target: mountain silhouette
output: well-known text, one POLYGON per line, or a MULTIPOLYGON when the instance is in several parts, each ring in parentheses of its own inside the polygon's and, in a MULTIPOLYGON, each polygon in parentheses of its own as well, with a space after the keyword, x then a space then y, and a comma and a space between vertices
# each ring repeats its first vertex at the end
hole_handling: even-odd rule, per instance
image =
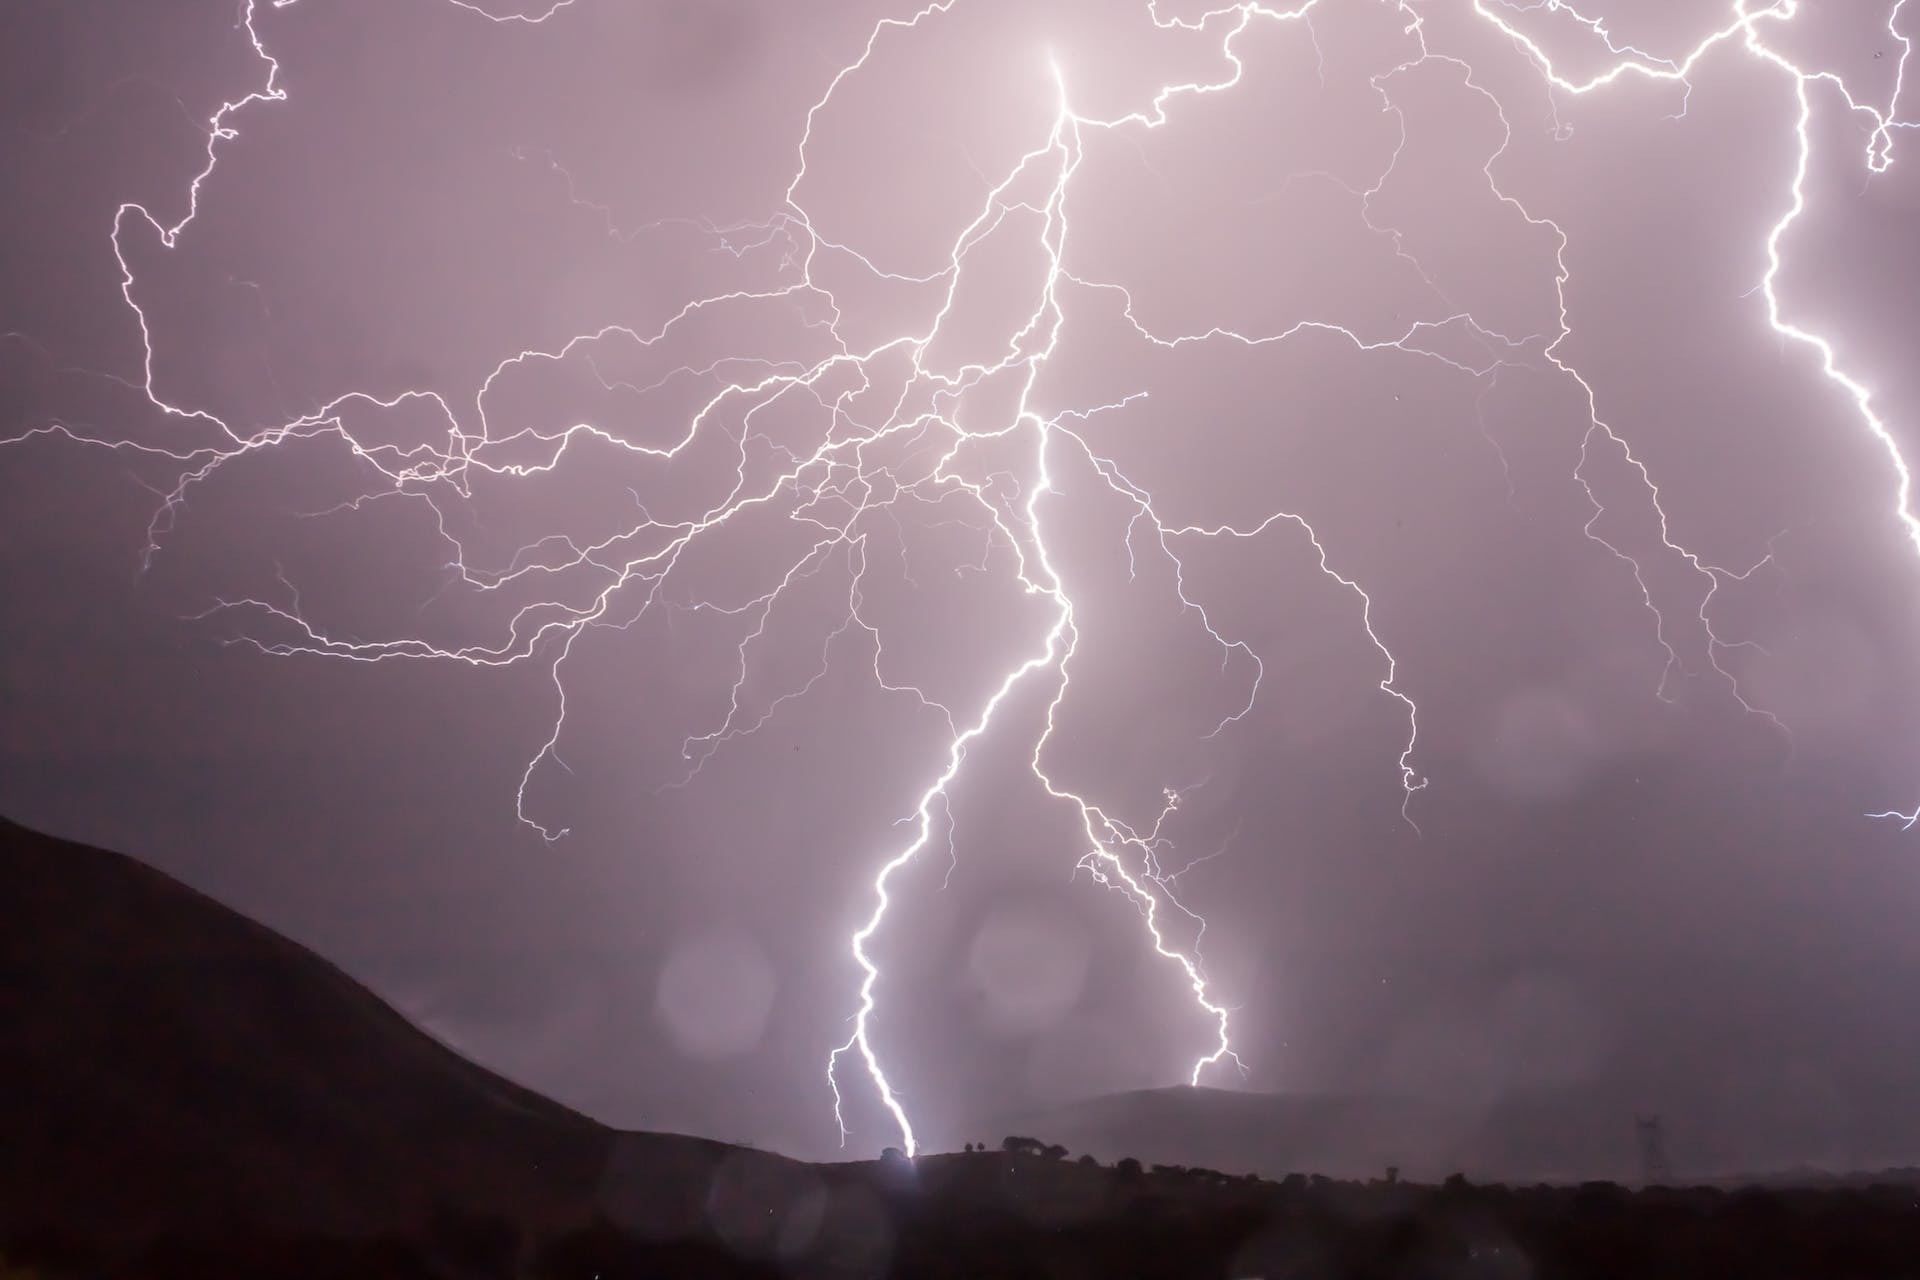
POLYGON ((1382 1178, 1244 1177, 1275 1159, 1296 1167, 1376 1167, 1425 1131, 1440 1163, 1477 1151, 1512 1156, 1484 1136, 1530 1125, 1435 1126, 1446 1117, 1350 1100, 1277 1099, 1188 1088, 1100 1099, 1041 1118, 1045 1141, 1013 1138, 1010 1148, 818 1166, 689 1136, 615 1132, 466 1061, 316 955, 129 858, 0 823, 0 1275, 196 1280, 439 1280, 538 1274, 554 1280, 852 1280, 1127 1275, 1158 1280, 1211 1276, 1689 1276, 1920 1275, 1920 1207, 1909 1170, 1814 1190, 1625 1189, 1608 1184, 1506 1188, 1382 1178))
POLYGON ((565 1215, 593 1197, 616 1146, 615 1133, 474 1065, 421 1032, 368 990, 315 954, 128 857, 0 823, 0 1224, 113 1225, 124 1232, 246 1222, 345 1232, 392 1227, 449 1205, 480 1211, 510 1205, 517 1216, 565 1215))
POLYGON ((1632 1179, 1638 1172, 1631 1114, 1599 1105, 1591 1098, 1552 1094, 1500 1098, 1475 1105, 1452 1100, 1375 1094, 1276 1094, 1181 1085, 1100 1096, 1054 1107, 992 1118, 973 1127, 991 1131, 1036 1132, 1105 1160, 1131 1154, 1147 1162, 1208 1167, 1278 1179, 1296 1171, 1356 1180, 1377 1177, 1390 1165, 1411 1178, 1438 1181, 1456 1172, 1488 1182, 1575 1182, 1595 1178, 1632 1179))

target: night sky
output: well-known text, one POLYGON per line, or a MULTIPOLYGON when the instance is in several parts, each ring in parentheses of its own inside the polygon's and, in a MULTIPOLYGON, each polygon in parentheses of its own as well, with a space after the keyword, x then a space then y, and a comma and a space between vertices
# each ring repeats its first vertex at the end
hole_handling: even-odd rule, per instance
MULTIPOLYGON (((460 1051, 608 1122, 745 1140, 812 1158, 841 1151, 827 1056, 854 1033, 863 974, 848 941, 875 913, 875 873, 909 848, 865 951, 879 970, 869 1041, 925 1147, 959 1146, 985 1117, 1187 1079, 1217 1035, 1179 960, 1154 952, 1142 892, 1169 953, 1197 961, 1239 1056, 1199 1072, 1218 1088, 1495 1098, 1528 1092, 1665 1118, 1675 1166, 1920 1161, 1920 832, 1867 814, 1920 805, 1920 566, 1887 444, 1796 328, 1824 338, 1900 449, 1920 452, 1920 171, 1892 117, 1915 17, 1890 0, 1792 7, 1641 0, 1567 8, 1486 0, 1325 0, 1270 10, 1001 0, 905 5, 338 0, 262 5, 24 0, 0 24, 0 813, 129 852, 319 950, 460 1051), (1574 91, 1622 60, 1653 71, 1574 91)), ((855 1048, 837 1069, 850 1154, 901 1141, 855 1048)))

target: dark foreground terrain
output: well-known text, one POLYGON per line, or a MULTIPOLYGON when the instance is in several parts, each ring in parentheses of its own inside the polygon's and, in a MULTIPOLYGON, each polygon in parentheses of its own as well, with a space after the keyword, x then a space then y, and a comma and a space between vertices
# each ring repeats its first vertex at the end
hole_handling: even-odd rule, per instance
POLYGON ((911 1168, 870 1165, 795 1168, 769 1179, 715 1180, 704 1215, 667 1231, 593 1212, 571 1226, 528 1227, 508 1215, 445 1213, 383 1235, 339 1237, 234 1224, 221 1231, 161 1235, 138 1245, 28 1232, 11 1242, 0 1271, 9 1280, 135 1275, 155 1280, 481 1277, 607 1280, 647 1277, 1112 1277, 1431 1280, 1545 1280, 1550 1278, 1793 1277, 1805 1280, 1920 1276, 1920 1205, 1909 1185, 1782 1192, 1660 1189, 1631 1193, 1608 1183, 1569 1189, 1345 1183, 1304 1179, 1280 1184, 1234 1180, 1201 1171, 1132 1173, 1023 1153, 929 1156, 911 1168))
POLYGON ((432 1040, 327 962, 128 859, 0 824, 0 1280, 144 1277, 161 1280, 441 1277, 618 1280, 628 1277, 1213 1277, 1539 1280, 1596 1277, 1920 1277, 1920 1180, 1892 1173, 1872 1185, 1756 1190, 1476 1186, 1456 1178, 1437 1186, 1292 1177, 1270 1182, 1211 1170, 1096 1163, 1041 1146, 822 1167, 688 1137, 616 1133, 479 1069, 432 1040))

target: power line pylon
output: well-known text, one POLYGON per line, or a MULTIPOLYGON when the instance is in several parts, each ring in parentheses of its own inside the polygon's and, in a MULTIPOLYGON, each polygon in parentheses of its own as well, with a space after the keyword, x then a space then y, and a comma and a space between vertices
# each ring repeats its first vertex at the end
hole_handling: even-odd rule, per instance
POLYGON ((1671 1181, 1671 1170, 1665 1151, 1661 1116, 1656 1115, 1636 1116, 1636 1128, 1640 1146, 1642 1181, 1646 1185, 1666 1184, 1671 1181))

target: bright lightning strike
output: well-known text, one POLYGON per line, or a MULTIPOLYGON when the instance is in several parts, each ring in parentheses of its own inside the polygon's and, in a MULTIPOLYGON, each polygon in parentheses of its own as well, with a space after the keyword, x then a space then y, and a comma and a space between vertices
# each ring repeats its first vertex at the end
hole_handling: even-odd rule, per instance
MULTIPOLYGON (((1507 366, 1542 362, 1579 389, 1588 409, 1575 476, 1591 508, 1586 534, 1628 568, 1667 660, 1656 694, 1685 666, 1640 560, 1596 531, 1605 510, 1587 468, 1604 451, 1628 463, 1657 516, 1661 547, 1699 576, 1706 663, 1748 711, 1779 724, 1741 693, 1709 614, 1717 590, 1756 571, 1710 564, 1676 540, 1654 475, 1600 411, 1601 393, 1561 353, 1572 333, 1566 231, 1503 190, 1495 173, 1513 137, 1505 107, 1467 60, 1429 47, 1425 15, 1445 5, 1467 11, 1502 34, 1554 96, 1583 97, 1630 78, 1672 82, 1691 93, 1690 74, 1708 57, 1748 55, 1778 72, 1796 97, 1797 160, 1764 240, 1767 268, 1757 287, 1774 331, 1810 351, 1888 456, 1897 480, 1892 511, 1920 552, 1910 469, 1865 384, 1845 370, 1836 341, 1792 322, 1778 290, 1792 230, 1805 209, 1816 97, 1826 93, 1871 125, 1864 162, 1873 173, 1892 165, 1910 44, 1898 28, 1907 0, 1892 3, 1886 27, 1902 51, 1888 100, 1874 105, 1833 73, 1802 68, 1768 39, 1800 15, 1799 0, 1734 0, 1726 19, 1694 47, 1669 58, 1617 42, 1602 22, 1556 0, 1302 0, 1289 7, 1247 1, 1181 19, 1148 7, 1157 28, 1219 36, 1215 77, 1159 86, 1138 109, 1103 119, 1081 114, 1057 63, 1053 117, 1029 123, 1034 145, 994 182, 934 273, 904 276, 819 233, 801 196, 821 114, 888 44, 940 20, 964 0, 936 0, 908 16, 882 19, 805 114, 783 208, 761 224, 727 226, 681 221, 736 258, 777 247, 782 274, 765 287, 697 298, 649 333, 614 325, 501 360, 464 406, 426 389, 350 391, 293 420, 251 431, 162 393, 153 334, 125 245, 138 229, 172 250, 197 217, 243 114, 288 100, 279 62, 261 36, 258 0, 247 0, 239 21, 264 72, 259 88, 220 106, 207 121, 205 158, 172 218, 130 202, 115 211, 109 241, 141 343, 133 385, 163 417, 211 433, 211 442, 175 448, 42 422, 13 440, 52 434, 173 464, 149 527, 145 558, 156 555, 191 493, 246 456, 306 439, 337 441, 374 480, 341 510, 393 499, 423 504, 431 512, 457 582, 482 595, 532 591, 490 641, 450 646, 409 634, 369 640, 332 633, 308 619, 291 582, 280 600, 234 596, 210 608, 272 629, 246 639, 266 652, 372 662, 414 658, 493 666, 541 662, 553 681, 556 715, 519 781, 517 812, 550 841, 566 833, 529 816, 527 789, 566 731, 569 656, 590 627, 629 628, 652 612, 701 611, 742 624, 725 713, 683 742, 684 786, 726 744, 752 734, 826 675, 837 649, 864 644, 876 686, 933 717, 946 735, 941 767, 911 806, 906 840, 878 861, 869 913, 848 940, 861 977, 849 1037, 829 1053, 825 1075, 844 1143, 842 1066, 856 1060, 911 1155, 919 1146, 904 1092, 889 1078, 873 1039, 883 973, 869 946, 887 925, 895 877, 952 826, 952 789, 975 749, 1031 685, 1045 701, 1026 761, 1041 790, 1076 818, 1083 843, 1074 865, 1136 907, 1154 953, 1179 970, 1213 1033, 1191 1064, 1191 1083, 1234 1054, 1228 1006, 1211 990, 1199 948, 1206 922, 1180 901, 1161 861, 1182 793, 1169 787, 1147 821, 1126 819, 1127 802, 1068 786, 1049 765, 1058 716, 1071 690, 1085 619, 1056 553, 1062 466, 1095 477, 1132 512, 1125 547, 1132 564, 1136 537, 1171 569, 1177 606, 1248 676, 1218 734, 1254 710, 1266 668, 1250 643, 1217 627, 1207 601, 1190 592, 1181 548, 1227 539, 1305 538, 1322 573, 1354 600, 1354 624, 1379 656, 1378 689, 1404 710, 1406 730, 1397 759, 1403 819, 1427 781, 1416 766, 1420 715, 1367 592, 1302 515, 1281 509, 1244 524, 1168 513, 1099 446, 1091 423, 1141 397, 1059 412, 1035 404, 1035 388, 1078 300, 1113 299, 1138 337, 1163 349, 1202 343, 1277 346, 1309 333, 1429 361, 1484 388, 1507 366), (1091 145, 1174 126, 1191 100, 1234 91, 1249 75, 1238 45, 1261 24, 1292 26, 1319 51, 1313 12, 1345 4, 1391 7, 1411 55, 1369 82, 1385 111, 1401 119, 1401 143, 1369 189, 1355 192, 1367 230, 1388 238, 1444 304, 1444 294, 1371 211, 1407 144, 1394 81, 1418 66, 1442 66, 1495 109, 1504 137, 1481 169, 1493 196, 1556 238, 1557 330, 1507 336, 1452 305, 1386 333, 1306 320, 1278 332, 1158 333, 1140 320, 1128 288, 1069 267, 1075 177, 1091 145), (976 707, 954 708, 891 673, 883 627, 871 620, 863 592, 877 528, 915 503, 979 535, 978 572, 1004 572, 1049 615, 976 707), (498 381, 523 366, 659 347, 697 316, 751 303, 794 307, 824 351, 783 360, 748 354, 670 371, 642 392, 679 379, 720 383, 663 444, 637 444, 594 422, 496 432, 488 410, 498 381), (697 513, 656 519, 636 492, 634 521, 591 541, 556 534, 523 547, 501 568, 472 560, 449 514, 481 478, 521 479, 555 471, 572 451, 593 444, 655 467, 715 445, 718 435, 733 462, 729 491, 697 513), (936 356, 975 256, 991 238, 1026 228, 1039 255, 1026 309, 991 360, 945 366, 936 356), (826 637, 812 674, 754 709, 746 689, 775 610, 804 583, 832 569, 847 574, 844 616, 826 637), (683 566, 720 531, 772 516, 804 529, 806 544, 766 590, 737 601, 705 596, 683 566), (924 327, 859 344, 825 275, 827 263, 876 281, 938 290, 942 302, 924 327), (1524 27, 1527 13, 1544 8, 1565 14, 1608 50, 1613 62, 1585 79, 1566 76, 1524 27), (427 408, 446 424, 445 445, 376 443, 348 427, 350 412, 427 408), (761 422, 795 409, 824 413, 829 427, 810 448, 778 443, 761 422), (970 393, 1008 380, 1019 388, 1013 408, 986 424, 960 412, 970 393), (1481 355, 1445 354, 1444 333, 1464 336, 1481 355), (870 402, 889 376, 901 387, 877 415, 870 402), (982 474, 986 450, 1018 460, 982 474)), ((447 2, 484 20, 533 26, 559 19, 577 0, 504 16, 468 0, 447 2)), ((1871 815, 1920 824, 1920 811, 1871 815)))

